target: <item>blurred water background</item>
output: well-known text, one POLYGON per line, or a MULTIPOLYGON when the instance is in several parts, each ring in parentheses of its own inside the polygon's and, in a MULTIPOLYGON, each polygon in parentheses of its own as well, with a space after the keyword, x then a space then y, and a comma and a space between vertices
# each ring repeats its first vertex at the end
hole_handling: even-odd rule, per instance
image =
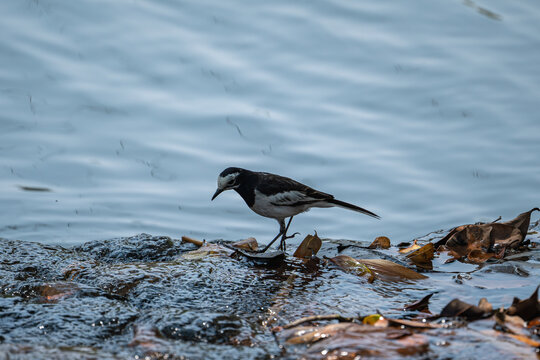
POLYGON ((540 204, 540 67, 540 2, 415 0, 396 2, 334 0, 289 2, 122 0, 113 1, 5 0, 0 2, 0 166, 0 237, 66 245, 139 233, 233 240, 253 236, 263 243, 278 232, 277 222, 254 215, 238 195, 228 191, 211 203, 218 173, 230 165, 283 174, 380 214, 381 221, 340 209, 317 209, 296 218, 291 228, 305 235, 316 229, 321 237, 367 240, 385 234, 395 243, 460 224, 512 217, 540 204))

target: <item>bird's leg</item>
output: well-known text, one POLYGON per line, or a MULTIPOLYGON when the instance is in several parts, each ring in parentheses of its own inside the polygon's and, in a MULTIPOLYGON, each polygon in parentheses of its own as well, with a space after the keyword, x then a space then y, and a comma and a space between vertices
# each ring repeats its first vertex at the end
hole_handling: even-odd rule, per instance
POLYGON ((280 236, 286 232, 286 230, 285 225, 283 220, 279 221, 278 219, 278 221, 280 225, 280 230, 279 232, 271 242, 261 251, 258 252, 265 253, 270 247, 280 236))
MULTIPOLYGON (((288 221, 287 225, 284 229, 282 235, 280 246, 280 248, 282 251, 286 251, 286 245, 285 240, 291 238, 293 238, 297 233, 292 234, 291 236, 287 236, 286 234, 292 221, 293 217, 294 216, 291 216, 288 221)), ((281 223, 284 225, 284 222, 281 223)))

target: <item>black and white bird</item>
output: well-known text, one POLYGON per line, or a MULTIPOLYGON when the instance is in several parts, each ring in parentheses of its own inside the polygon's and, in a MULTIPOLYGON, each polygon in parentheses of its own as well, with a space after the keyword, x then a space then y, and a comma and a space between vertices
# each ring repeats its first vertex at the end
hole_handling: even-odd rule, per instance
POLYGON ((324 208, 336 206, 366 214, 375 218, 380 218, 375 213, 352 204, 335 199, 333 195, 321 192, 289 178, 265 172, 255 172, 241 168, 229 167, 219 174, 217 181, 217 189, 212 197, 213 201, 222 191, 234 189, 244 200, 251 210, 262 216, 272 218, 278 221, 280 228, 278 235, 261 251, 265 252, 281 235, 280 249, 285 251, 285 239, 295 237, 286 235, 293 217, 314 207, 324 208), (285 218, 290 218, 286 226, 285 218))

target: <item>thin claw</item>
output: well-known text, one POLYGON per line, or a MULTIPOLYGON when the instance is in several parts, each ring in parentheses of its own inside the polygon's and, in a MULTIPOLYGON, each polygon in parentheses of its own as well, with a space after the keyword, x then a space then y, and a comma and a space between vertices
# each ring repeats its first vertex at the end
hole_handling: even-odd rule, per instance
POLYGON ((284 240, 288 239, 293 238, 297 235, 301 235, 300 234, 299 232, 296 232, 291 235, 285 236, 284 236, 283 240, 284 240))

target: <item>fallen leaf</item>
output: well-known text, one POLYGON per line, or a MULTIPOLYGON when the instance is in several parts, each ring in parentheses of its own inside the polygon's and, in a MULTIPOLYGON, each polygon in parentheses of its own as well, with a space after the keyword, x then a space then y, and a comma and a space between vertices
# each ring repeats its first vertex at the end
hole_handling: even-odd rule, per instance
POLYGON ((491 302, 490 304, 486 298, 482 298, 479 300, 478 307, 479 308, 486 313, 491 313, 493 312, 493 308, 491 302))
POLYGON ((311 331, 306 331, 301 335, 290 338, 285 342, 288 344, 298 344, 313 343, 322 339, 335 335, 339 332, 348 330, 352 328, 356 328, 359 324, 347 322, 341 323, 331 324, 321 327, 315 327, 311 328, 311 331))
POLYGON ((528 230, 530 222, 530 218, 533 211, 540 211, 540 209, 538 208, 534 208, 529 211, 523 213, 519 215, 514 219, 507 222, 500 223, 502 224, 514 227, 519 229, 523 238, 527 235, 528 230))
POLYGON ((227 256, 231 255, 234 251, 230 249, 220 245, 211 243, 204 243, 200 248, 195 250, 184 253, 181 257, 188 260, 197 260, 209 256, 227 256))
POLYGON ((499 258, 503 257, 506 249, 515 249, 522 245, 525 239, 530 222, 531 213, 540 209, 534 208, 529 211, 521 214, 511 221, 499 223, 495 222, 482 224, 463 225, 453 229, 443 238, 434 245, 438 247, 444 245, 450 255, 457 259, 467 258, 470 262, 477 263, 481 263, 493 257, 499 258), (501 251, 497 251, 496 248, 501 248, 501 251))
POLYGON ((381 237, 377 237, 368 247, 370 249, 375 249, 377 248, 386 249, 390 248, 391 245, 390 240, 389 238, 384 236, 379 236, 381 237))
POLYGON ((245 250, 252 251, 257 251, 258 249, 258 244, 256 239, 252 237, 249 237, 249 238, 237 241, 237 242, 232 243, 233 247, 245 250))
POLYGON ((413 251, 418 249, 422 247, 421 246, 417 244, 418 239, 415 239, 412 245, 406 248, 400 249, 399 252, 405 254, 406 254, 413 251))
POLYGON ((411 269, 388 260, 380 259, 360 259, 357 261, 363 264, 376 275, 377 278, 381 278, 383 280, 391 281, 408 280, 412 280, 425 279, 428 277, 421 274, 411 269))
POLYGON ((301 258, 308 258, 313 256, 317 254, 320 249, 322 245, 322 241, 321 240, 316 233, 313 235, 307 235, 306 237, 299 246, 293 255, 294 257, 301 258))
POLYGON ((70 296, 74 294, 80 290, 79 286, 75 283, 69 282, 57 282, 55 283, 50 283, 42 285, 40 289, 40 293, 42 302, 53 303, 70 296))
POLYGON ((407 327, 414 328, 430 329, 437 328, 441 328, 444 326, 441 324, 433 323, 425 321, 421 321, 402 319, 396 319, 386 318, 390 324, 390 325, 394 325, 407 327))
POLYGON ((521 317, 523 320, 527 321, 532 320, 540 316, 540 304, 538 301, 538 291, 540 286, 538 286, 531 296, 525 300, 521 300, 517 298, 514 298, 512 305, 507 309, 506 314, 509 315, 513 315, 521 317))
POLYGON ((156 328, 146 324, 142 324, 138 325, 137 324, 133 326, 133 337, 131 341, 128 345, 130 347, 139 347, 147 351, 157 351, 165 349, 167 344, 162 338, 160 331, 156 328))
POLYGON ((317 359, 321 358, 328 359, 349 359, 365 357, 394 357, 398 355, 412 355, 428 351, 428 338, 419 334, 414 334, 407 329, 386 328, 354 323, 338 323, 321 327, 303 328, 299 335, 291 337, 286 340, 286 344, 313 344, 307 349, 307 353, 303 358, 317 359))
POLYGON ((338 255, 338 256, 328 259, 333 263, 338 266, 345 271, 353 273, 359 276, 364 276, 368 277, 368 282, 372 283, 375 279, 375 275, 364 263, 346 255, 338 255))
POLYGON ((412 311, 429 311, 428 307, 430 298, 435 294, 433 293, 427 295, 421 299, 411 304, 407 305, 403 308, 403 310, 412 311))
POLYGON ((378 314, 370 314, 372 315, 365 316, 362 321, 363 324, 372 325, 373 325, 382 318, 382 315, 378 314))
POLYGON ((405 256, 416 265, 423 268, 428 269, 433 269, 432 261, 434 257, 434 247, 433 243, 428 243, 415 251, 410 253, 405 256))
POLYGON ((472 305, 462 301, 458 299, 454 299, 447 304, 443 309, 440 314, 441 317, 462 317, 468 320, 477 320, 488 316, 492 313, 484 311, 488 309, 487 304, 482 304, 482 309, 478 306, 472 305))
POLYGON ((355 319, 351 318, 347 318, 342 316, 338 314, 330 314, 328 315, 314 315, 301 318, 294 321, 288 324, 272 329, 272 331, 282 331, 280 330, 296 327, 307 322, 319 321, 326 320, 338 320, 341 322, 351 322, 355 319))

